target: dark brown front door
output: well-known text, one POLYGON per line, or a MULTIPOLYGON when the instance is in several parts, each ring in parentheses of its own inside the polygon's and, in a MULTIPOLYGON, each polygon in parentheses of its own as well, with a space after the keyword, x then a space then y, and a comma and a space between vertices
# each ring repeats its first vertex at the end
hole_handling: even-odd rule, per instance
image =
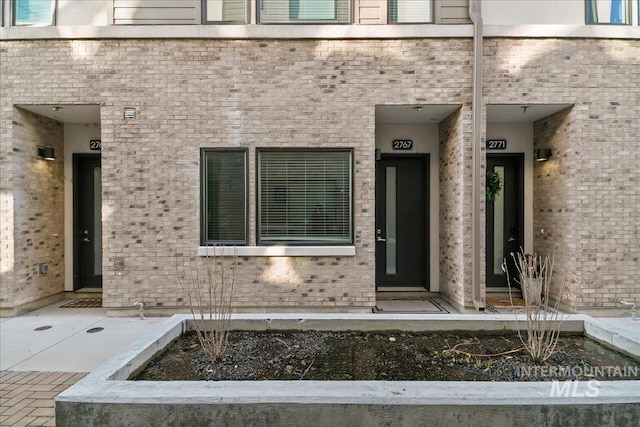
POLYGON ((416 286, 428 288, 428 280, 429 262, 427 238, 428 222, 428 157, 384 157, 376 163, 376 286, 416 286))
POLYGON ((511 254, 516 254, 524 244, 523 237, 523 214, 524 208, 523 185, 523 155, 519 154, 506 155, 487 155, 487 169, 496 172, 501 178, 502 189, 496 197, 494 202, 487 201, 486 218, 486 283, 488 287, 507 287, 506 275, 502 268, 502 264, 505 260, 512 286, 518 287, 514 261, 511 254))
POLYGON ((101 161, 99 155, 91 155, 75 154, 73 158, 74 178, 74 289, 102 287, 102 243, 101 192, 101 161))

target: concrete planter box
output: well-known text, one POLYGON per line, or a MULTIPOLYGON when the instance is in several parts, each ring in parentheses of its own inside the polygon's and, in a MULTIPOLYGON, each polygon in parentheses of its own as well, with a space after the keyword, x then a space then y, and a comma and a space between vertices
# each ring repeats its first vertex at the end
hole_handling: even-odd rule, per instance
MULTIPOLYGON (((442 382, 370 381, 280 381, 160 382, 126 381, 129 377, 191 326, 191 315, 175 315, 157 329, 56 397, 56 421, 58 426, 275 426, 384 426, 452 425, 499 426, 504 425, 617 426, 640 425, 640 381, 603 381, 589 389, 587 382, 573 383, 561 393, 554 392, 552 382, 442 382)), ((445 315, 269 314, 239 314, 234 316, 233 329, 256 330, 311 330, 504 331, 515 330, 518 324, 512 315, 445 315)), ((588 316, 572 315, 563 325, 565 332, 582 333, 640 359, 640 342, 588 316)))

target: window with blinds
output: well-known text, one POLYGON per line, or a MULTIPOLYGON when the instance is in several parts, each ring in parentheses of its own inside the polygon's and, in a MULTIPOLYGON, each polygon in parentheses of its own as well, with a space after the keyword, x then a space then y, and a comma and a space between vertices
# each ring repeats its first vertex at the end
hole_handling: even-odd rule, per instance
POLYGON ((258 231, 259 243, 340 244, 352 243, 352 152, 345 150, 259 150, 258 155, 258 231))
POLYGON ((230 22, 247 23, 247 0, 205 0, 204 4, 205 10, 204 16, 206 22, 230 22))
POLYGON ((350 0, 258 0, 258 15, 260 23, 350 23, 350 0))
POLYGON ((630 24, 630 9, 631 3, 627 0, 587 0, 587 24, 630 24))
POLYGON ((13 8, 14 14, 14 25, 18 26, 22 25, 27 26, 44 26, 53 25, 54 23, 55 0, 14 0, 13 8))
POLYGON ((202 236, 203 244, 228 244, 241 245, 247 243, 247 185, 246 162, 246 150, 229 151, 203 150, 202 155, 202 179, 203 183, 202 198, 202 236))
POLYGON ((389 22, 394 23, 428 23, 433 22, 433 0, 389 0, 389 22))

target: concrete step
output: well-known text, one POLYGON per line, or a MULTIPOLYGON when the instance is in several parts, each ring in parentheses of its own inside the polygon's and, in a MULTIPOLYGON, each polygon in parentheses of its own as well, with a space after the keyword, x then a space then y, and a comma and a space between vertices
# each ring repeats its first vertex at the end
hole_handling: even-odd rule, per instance
POLYGON ((436 298, 440 297, 440 294, 435 292, 430 292, 426 290, 408 290, 396 291, 378 290, 376 293, 376 300, 380 301, 383 300, 423 300, 431 298, 436 298))

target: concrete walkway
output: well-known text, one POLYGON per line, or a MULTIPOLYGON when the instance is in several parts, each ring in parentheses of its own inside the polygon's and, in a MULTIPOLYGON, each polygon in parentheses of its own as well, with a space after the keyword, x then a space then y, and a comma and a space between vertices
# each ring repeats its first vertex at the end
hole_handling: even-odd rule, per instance
POLYGON ((0 426, 54 426, 54 397, 158 325, 163 322, 165 318, 107 318, 106 309, 98 308, 59 308, 69 300, 63 300, 54 304, 18 317, 0 319, 0 426))
MULTIPOLYGON (((18 317, 0 319, 0 426, 54 426, 53 412, 55 396, 166 320, 165 318, 108 318, 104 308, 59 308, 69 300, 65 300, 18 317)), ((599 319, 640 339, 640 322, 625 318, 603 318, 599 319)))

